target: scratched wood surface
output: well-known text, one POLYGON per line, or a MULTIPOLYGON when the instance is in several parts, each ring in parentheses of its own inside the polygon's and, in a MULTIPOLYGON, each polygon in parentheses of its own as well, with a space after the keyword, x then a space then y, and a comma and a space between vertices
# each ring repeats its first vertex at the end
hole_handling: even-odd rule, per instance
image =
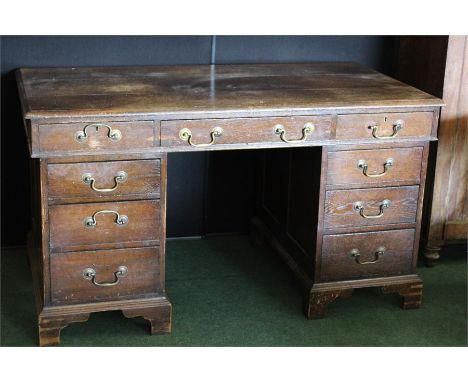
POLYGON ((339 188, 343 189, 350 188, 377 187, 397 185, 404 185, 419 184, 420 178, 422 153, 423 147, 411 147, 409 148, 399 148, 368 150, 351 150, 332 152, 328 153, 327 186, 330 188, 339 188), (365 174, 362 168, 358 167, 359 161, 364 161, 367 166, 365 174), (392 166, 386 168, 384 165, 391 159, 392 166))
POLYGON ((313 63, 315 64, 235 65, 158 66, 73 68, 23 68, 18 71, 19 84, 25 119, 54 117, 150 114, 234 111, 257 112, 273 110, 304 110, 318 108, 406 106, 440 106, 442 101, 430 95, 356 63, 313 63))
POLYGON ((355 226, 359 227, 379 224, 416 223, 417 199, 419 191, 419 186, 406 186, 404 187, 392 187, 346 190, 335 190, 326 192, 325 209, 325 219, 324 223, 326 228, 344 227, 355 226), (378 218, 364 218, 355 208, 355 202, 361 202, 363 209, 363 214, 372 216, 380 214, 380 206, 384 200, 389 200, 389 207, 383 210, 382 216, 378 218))
POLYGON ((161 167, 159 158, 154 160, 122 161, 69 163, 48 164, 48 199, 50 204, 78 203, 158 198, 160 197, 160 177, 161 167), (127 175, 121 181, 117 181, 118 177, 123 173, 127 175), (84 181, 87 176, 95 180, 91 183, 84 181))
POLYGON ((52 303, 70 304, 124 299, 156 293, 162 291, 162 283, 160 271, 160 256, 158 247, 145 247, 143 248, 132 248, 96 251, 57 253, 51 255, 51 297, 52 303), (96 283, 103 283, 114 282, 116 278, 115 273, 120 266, 127 266, 128 272, 124 277, 120 277, 118 284, 111 287, 96 287, 90 280, 83 277, 84 269, 91 268, 96 271, 96 283))
POLYGON ((160 219, 160 205, 159 200, 135 201, 54 205, 49 207, 50 229, 50 247, 53 252, 62 252, 101 249, 123 248, 143 246, 152 246, 159 245, 160 239, 160 219), (86 218, 91 217, 98 211, 115 211, 96 216, 96 225, 90 228, 86 226, 84 222, 86 218), (128 222, 120 225, 116 223, 117 214, 128 216, 128 222))
POLYGON ((354 279, 358 278, 385 277, 412 273, 412 256, 414 240, 414 229, 403 230, 381 231, 340 235, 324 235, 323 240, 323 248, 321 266, 321 281, 325 282, 354 279), (358 260, 349 254, 355 249, 359 252, 358 260), (385 251, 376 258, 376 252, 383 247, 385 251), (375 261, 375 263, 361 264, 359 263, 375 261))

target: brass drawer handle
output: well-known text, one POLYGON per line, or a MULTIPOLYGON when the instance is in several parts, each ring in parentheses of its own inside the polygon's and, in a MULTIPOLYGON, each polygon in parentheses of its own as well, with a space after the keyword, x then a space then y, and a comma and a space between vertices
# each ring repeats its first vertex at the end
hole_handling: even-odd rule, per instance
POLYGON ((361 261, 360 258, 361 254, 358 249, 352 249, 349 254, 355 259, 356 263, 361 264, 359 265, 373 264, 377 262, 381 256, 385 255, 386 251, 385 247, 382 246, 378 248, 374 254, 374 260, 368 261, 361 261))
POLYGON ((375 215, 366 215, 364 212, 364 207, 362 202, 355 202, 354 205, 354 209, 359 212, 362 217, 369 219, 382 217, 384 213, 384 209, 389 208, 390 204, 390 200, 386 199, 381 202, 381 203, 379 207, 379 213, 375 215))
POLYGON ((368 171, 368 165, 366 161, 364 160, 359 160, 357 163, 357 168, 361 170, 362 170, 363 175, 367 177, 372 178, 380 177, 386 174, 394 164, 394 160, 392 158, 388 158, 383 165, 384 169, 384 171, 380 173, 373 174, 369 174, 368 171))
POLYGON ((95 127, 97 132, 100 126, 108 129, 108 135, 107 133, 108 138, 112 140, 113 141, 120 141, 122 137, 122 132, 121 134, 120 130, 114 129, 110 126, 106 124, 100 123, 92 123, 87 125, 82 129, 84 130, 80 130, 75 133, 75 140, 80 143, 84 143, 86 142, 88 138, 87 129, 90 128, 95 127))
POLYGON ((86 184, 90 185, 91 189, 92 189, 97 192, 105 193, 107 192, 111 192, 117 189, 117 188, 120 183, 125 183, 128 178, 128 174, 124 171, 120 171, 115 174, 114 179, 115 184, 114 187, 110 188, 99 188, 95 187, 95 178, 89 173, 84 174, 82 178, 83 182, 86 184))
POLYGON ((87 268, 83 270, 83 278, 88 279, 86 280, 91 280, 94 285, 100 287, 109 287, 117 285, 120 281, 121 276, 122 277, 126 277, 128 274, 128 268, 125 266, 119 266, 116 272, 114 272, 115 280, 112 282, 105 282, 101 283, 96 281, 97 271, 93 268, 87 268))
POLYGON ((280 124, 275 125, 274 128, 274 133, 278 135, 280 135, 281 140, 284 142, 292 144, 297 143, 304 142, 307 138, 308 134, 312 133, 315 129, 315 127, 313 123, 309 122, 304 125, 304 126, 302 130, 302 136, 300 139, 292 140, 288 140, 285 135, 286 135, 286 131, 284 126, 280 124))
POLYGON ((92 216, 88 217, 86 217, 84 223, 85 227, 90 228, 94 228, 97 224, 96 217, 101 214, 106 214, 108 213, 117 215, 116 216, 115 223, 118 225, 124 225, 128 224, 129 218, 125 215, 121 215, 117 212, 112 210, 99 210, 101 211, 96 211, 92 216))
POLYGON ((220 127, 216 127, 214 128, 213 128, 210 134, 211 140, 209 143, 201 143, 197 144, 192 142, 192 138, 193 136, 191 130, 187 128, 184 128, 179 131, 179 138, 184 141, 187 141, 191 146, 198 147, 205 147, 213 145, 215 143, 215 139, 222 136, 224 130, 220 127))
POLYGON ((387 136, 382 136, 377 134, 377 129, 378 131, 379 125, 377 124, 373 124, 368 126, 368 128, 372 130, 372 134, 374 138, 379 139, 388 139, 393 138, 397 135, 399 131, 403 129, 404 125, 404 121, 400 120, 397 120, 393 125, 393 132, 391 135, 387 136))

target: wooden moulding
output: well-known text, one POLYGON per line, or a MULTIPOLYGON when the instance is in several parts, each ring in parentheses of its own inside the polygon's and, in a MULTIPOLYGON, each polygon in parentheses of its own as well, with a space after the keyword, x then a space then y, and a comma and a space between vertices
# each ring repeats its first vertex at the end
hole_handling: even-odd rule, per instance
POLYGON ((172 312, 172 305, 166 296, 149 298, 138 300, 117 301, 102 303, 55 307, 47 307, 43 309, 38 318, 39 332, 39 342, 41 346, 60 345, 60 334, 62 329, 72 323, 88 321, 90 313, 114 310, 121 310, 124 316, 128 318, 141 317, 150 322, 150 334, 163 334, 171 332, 172 312))

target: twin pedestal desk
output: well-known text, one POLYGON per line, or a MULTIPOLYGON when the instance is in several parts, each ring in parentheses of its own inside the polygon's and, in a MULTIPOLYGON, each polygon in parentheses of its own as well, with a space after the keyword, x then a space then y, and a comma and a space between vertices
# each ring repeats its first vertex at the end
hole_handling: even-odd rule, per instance
POLYGON ((61 329, 71 323, 86 321, 91 312, 121 310, 126 317, 143 317, 151 323, 151 334, 171 332, 172 307, 165 289, 165 264, 167 153, 210 150, 264 149, 260 190, 258 212, 252 223, 252 236, 273 246, 304 285, 306 317, 311 318, 323 317, 328 304, 339 298, 348 296, 355 288, 380 287, 384 293, 397 293, 402 296, 403 308, 418 308, 421 302, 423 281, 415 275, 429 143, 436 136, 441 100, 372 70, 353 63, 318 63, 312 64, 66 68, 19 69, 17 75, 25 125, 31 157, 33 226, 28 245, 38 312, 40 346, 59 344, 61 329))

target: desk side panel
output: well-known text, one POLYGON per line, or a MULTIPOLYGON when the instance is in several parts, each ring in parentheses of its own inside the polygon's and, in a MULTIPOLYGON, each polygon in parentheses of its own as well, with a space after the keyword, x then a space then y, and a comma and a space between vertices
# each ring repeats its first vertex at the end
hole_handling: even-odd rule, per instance
POLYGON ((322 147, 311 147, 282 150, 266 150, 263 165, 263 178, 260 198, 259 213, 260 218, 268 227, 275 237, 292 257, 297 264, 306 272, 309 278, 313 281, 318 228, 320 204, 322 164, 322 147))

